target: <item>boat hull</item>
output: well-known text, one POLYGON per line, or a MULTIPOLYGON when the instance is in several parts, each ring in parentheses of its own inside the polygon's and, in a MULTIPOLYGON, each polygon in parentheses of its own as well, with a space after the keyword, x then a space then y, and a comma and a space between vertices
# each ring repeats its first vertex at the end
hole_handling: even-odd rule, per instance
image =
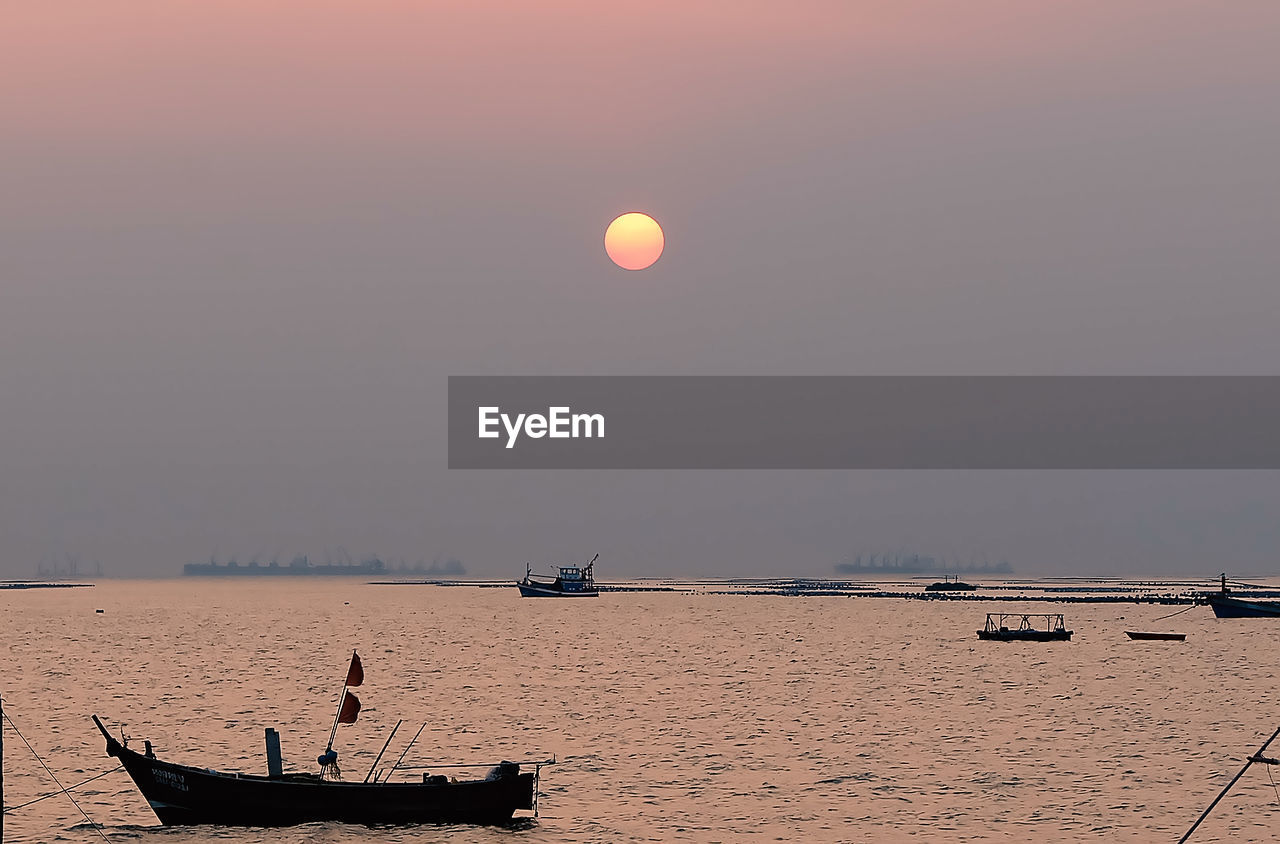
POLYGON ((276 778, 225 773, 165 762, 130 750, 108 735, 107 754, 118 758, 164 826, 204 824, 271 827, 325 821, 365 824, 415 824, 440 823, 499 824, 509 822, 515 810, 533 808, 536 774, 513 772, 496 779, 435 783, 369 783, 325 781, 313 775, 288 775, 276 778))
POLYGON ((1068 630, 1054 630, 1050 631, 1036 630, 1006 630, 1002 631, 978 630, 977 634, 980 639, 994 641, 1070 641, 1073 631, 1068 630))
POLYGON ((1186 639, 1186 634, 1133 631, 1125 631, 1126 635, 1133 640, 1139 640, 1182 641, 1186 639))
POLYGON ((975 585, 964 582, 956 581, 945 581, 932 583, 924 587, 924 592, 963 592, 976 591, 977 587, 975 585))
POLYGON ((1211 594, 1206 597, 1215 615, 1219 618, 1239 618, 1280 617, 1280 602, 1247 601, 1220 595, 1211 594))
POLYGON ((522 597, 578 598, 589 597, 598 597, 599 593, 595 588, 567 591, 535 583, 516 582, 522 597))

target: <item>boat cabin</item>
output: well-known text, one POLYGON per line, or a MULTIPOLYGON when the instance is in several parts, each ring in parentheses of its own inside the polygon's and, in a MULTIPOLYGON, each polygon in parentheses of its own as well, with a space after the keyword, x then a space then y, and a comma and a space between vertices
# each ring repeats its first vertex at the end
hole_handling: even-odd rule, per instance
POLYGON ((593 581, 587 569, 576 567, 558 567, 559 574, 555 582, 556 586, 565 592, 585 591, 594 589, 593 581))

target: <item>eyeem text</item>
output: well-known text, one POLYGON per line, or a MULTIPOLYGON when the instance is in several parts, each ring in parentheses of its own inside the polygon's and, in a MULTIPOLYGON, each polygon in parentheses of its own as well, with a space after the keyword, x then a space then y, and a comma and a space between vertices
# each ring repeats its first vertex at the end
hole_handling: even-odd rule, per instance
POLYGON ((505 448, 512 449, 521 434, 531 438, 604 438, 604 414, 572 413, 570 406, 550 406, 546 415, 536 413, 511 415, 502 412, 499 406, 479 406, 478 411, 478 436, 483 439, 500 437, 504 428, 507 440, 505 448))

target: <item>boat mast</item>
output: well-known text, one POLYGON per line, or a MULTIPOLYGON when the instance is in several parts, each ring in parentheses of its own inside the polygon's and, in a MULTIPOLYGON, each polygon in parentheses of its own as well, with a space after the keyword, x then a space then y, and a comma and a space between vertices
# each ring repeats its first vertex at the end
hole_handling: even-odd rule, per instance
MULTIPOLYGON (((346 702, 349 685, 361 685, 363 678, 363 670, 360 666, 358 676, 352 683, 353 678, 357 673, 357 668, 360 664, 357 651, 353 649, 352 658, 344 682, 343 688, 339 698, 338 706, 324 755, 321 759, 328 759, 330 764, 336 761, 336 754, 333 754, 332 745, 336 734, 336 730, 346 702)), ((321 761, 322 766, 327 763, 321 761)))

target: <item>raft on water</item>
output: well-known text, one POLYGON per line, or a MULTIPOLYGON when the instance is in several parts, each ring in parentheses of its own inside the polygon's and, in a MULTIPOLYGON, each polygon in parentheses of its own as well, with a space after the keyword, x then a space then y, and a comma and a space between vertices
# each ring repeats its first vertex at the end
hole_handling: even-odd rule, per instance
POLYGON ((1064 614, 1020 614, 988 613, 984 627, 976 632, 980 639, 998 641, 1069 641, 1074 631, 1065 629, 1064 614), (1010 627, 1010 620, 1016 620, 1016 627, 1010 627))

